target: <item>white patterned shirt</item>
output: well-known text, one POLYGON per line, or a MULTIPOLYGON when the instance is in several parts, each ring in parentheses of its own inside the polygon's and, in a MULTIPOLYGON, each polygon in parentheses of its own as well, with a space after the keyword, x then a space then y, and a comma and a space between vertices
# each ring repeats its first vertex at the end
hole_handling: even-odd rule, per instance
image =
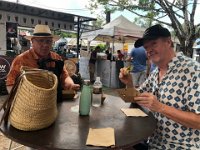
MULTIPOLYGON (((200 64, 196 61, 192 60, 192 59, 185 56, 181 52, 176 54, 176 55, 168 65, 168 69, 167 72, 160 83, 158 83, 158 72, 159 74, 158 68, 153 71, 149 77, 140 88, 140 92, 152 92, 157 96, 159 101, 169 106, 174 107, 183 111, 189 111, 200 115, 200 64)), ((155 111, 154 115, 157 121, 157 128, 153 134, 150 138, 149 143, 149 149, 154 150, 170 150, 174 149, 179 150, 200 150, 200 130, 187 127, 180 124, 166 117, 160 113, 156 112, 155 111)))

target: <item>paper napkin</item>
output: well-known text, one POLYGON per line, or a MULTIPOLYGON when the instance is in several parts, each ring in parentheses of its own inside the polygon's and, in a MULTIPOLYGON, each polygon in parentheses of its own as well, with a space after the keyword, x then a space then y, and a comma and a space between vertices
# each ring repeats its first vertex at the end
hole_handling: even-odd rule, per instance
POLYGON ((141 110, 137 108, 121 108, 121 110, 128 116, 130 116, 141 117, 139 116, 144 117, 149 116, 141 110))
POLYGON ((87 140, 86 145, 100 146, 104 146, 107 147, 115 145, 115 141, 114 130, 113 128, 106 128, 94 129, 90 128, 89 131, 87 140))

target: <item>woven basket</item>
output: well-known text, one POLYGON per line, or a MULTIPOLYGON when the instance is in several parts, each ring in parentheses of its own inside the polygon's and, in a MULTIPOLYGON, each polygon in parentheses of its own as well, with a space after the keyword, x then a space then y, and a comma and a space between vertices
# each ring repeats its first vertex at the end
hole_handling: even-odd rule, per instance
POLYGON ((34 71, 28 71, 21 75, 21 79, 18 85, 18 87, 14 98, 10 109, 9 120, 12 126, 13 126, 18 129, 25 131, 30 131, 37 130, 48 127, 49 126, 54 122, 57 116, 57 87, 58 81, 56 75, 50 72, 46 71, 40 71, 36 70, 34 71))

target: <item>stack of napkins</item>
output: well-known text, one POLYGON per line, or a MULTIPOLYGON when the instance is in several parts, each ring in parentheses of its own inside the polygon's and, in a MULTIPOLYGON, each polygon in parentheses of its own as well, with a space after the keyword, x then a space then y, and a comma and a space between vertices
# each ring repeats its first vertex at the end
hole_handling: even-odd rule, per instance
POLYGON ((139 116, 144 117, 149 116, 146 114, 141 110, 137 108, 121 108, 121 110, 128 116, 130 116, 141 117, 139 116))
POLYGON ((91 128, 90 127, 89 132, 87 140, 86 145, 101 146, 107 147, 112 146, 116 145, 115 144, 115 142, 114 129, 112 128, 106 128, 94 129, 91 128))

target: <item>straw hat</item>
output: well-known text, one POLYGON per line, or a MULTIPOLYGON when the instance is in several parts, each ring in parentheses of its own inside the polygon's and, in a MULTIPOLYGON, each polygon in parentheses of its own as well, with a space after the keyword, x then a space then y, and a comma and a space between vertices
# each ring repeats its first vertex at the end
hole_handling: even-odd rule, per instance
POLYGON ((53 39, 53 41, 57 41, 59 38, 60 37, 56 35, 52 35, 51 31, 48 25, 45 25, 37 24, 34 29, 33 35, 29 36, 25 36, 26 39, 30 40, 34 37, 49 37, 47 38, 52 37, 53 39))

